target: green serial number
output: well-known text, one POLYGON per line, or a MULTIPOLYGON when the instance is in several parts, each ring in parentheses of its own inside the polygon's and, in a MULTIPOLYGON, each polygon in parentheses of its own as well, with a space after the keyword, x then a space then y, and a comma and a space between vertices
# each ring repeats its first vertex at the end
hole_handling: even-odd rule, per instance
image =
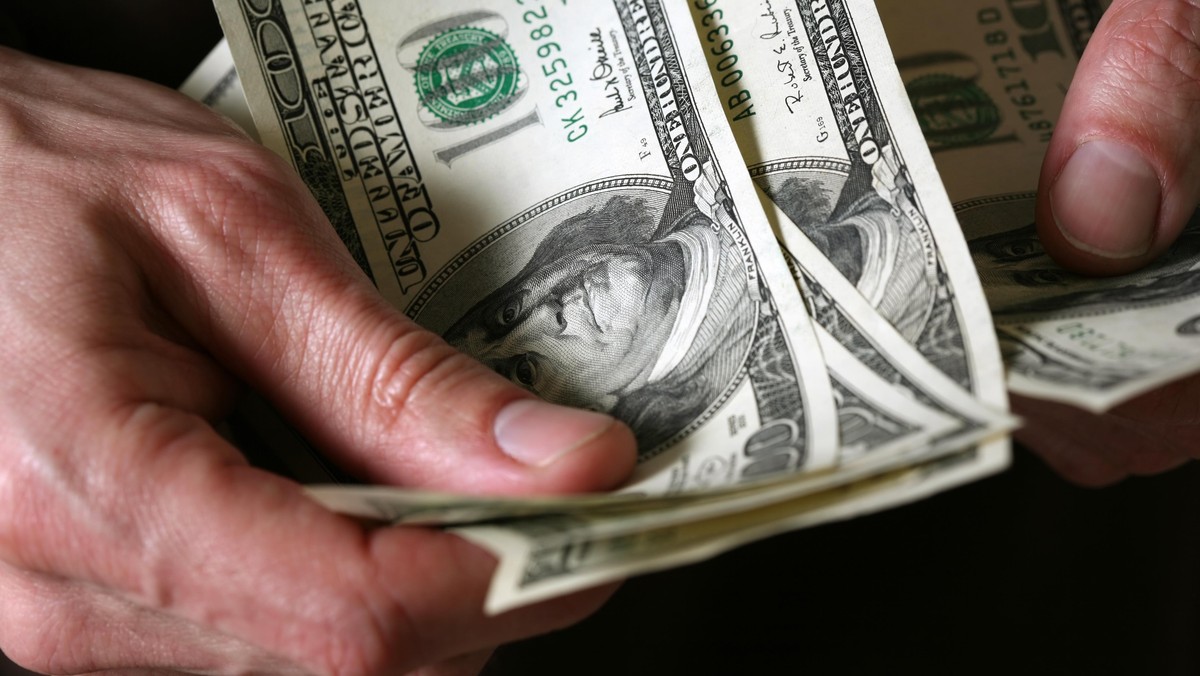
MULTIPOLYGON (((554 106, 567 116, 560 118, 561 126, 569 142, 576 142, 585 137, 589 129, 582 106, 578 105, 579 95, 574 86, 575 80, 563 55, 562 45, 551 39, 555 34, 555 27, 549 20, 549 9, 539 1, 515 0, 519 6, 530 8, 522 14, 522 20, 529 28, 529 38, 537 44, 536 53, 540 60, 540 69, 554 98, 554 106)), ((568 0, 559 0, 564 7, 568 0)))

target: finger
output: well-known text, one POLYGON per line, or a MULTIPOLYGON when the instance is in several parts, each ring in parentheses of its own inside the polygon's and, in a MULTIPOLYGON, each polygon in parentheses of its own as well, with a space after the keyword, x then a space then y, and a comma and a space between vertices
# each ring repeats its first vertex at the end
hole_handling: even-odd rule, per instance
POLYGON ((599 589, 489 618, 481 610, 495 562, 489 555, 452 535, 426 530, 394 528, 366 532, 355 522, 332 514, 305 497, 299 486, 247 466, 202 419, 154 405, 134 407, 120 422, 80 422, 82 435, 94 441, 94 454, 117 460, 88 468, 88 476, 72 481, 37 466, 9 468, 12 480, 0 485, 0 504, 22 505, 21 511, 0 512, 0 557, 24 569, 91 581, 125 595, 137 604, 241 640, 317 673, 398 673, 570 624, 599 607, 613 588, 599 589))
POLYGON ((1063 265, 1087 274, 1116 274, 1131 271, 1151 261, 1170 246, 1200 202, 1200 3, 1192 0, 1115 0, 1096 28, 1076 72, 1042 168, 1037 214, 1039 231, 1048 252, 1063 265))
POLYGON ((1013 408, 1025 423, 1014 435, 1017 441, 1036 453, 1059 474, 1078 484, 1097 487, 1111 484, 1133 475, 1151 475, 1176 467, 1200 455, 1200 427, 1194 423, 1197 410, 1183 416, 1172 402, 1200 400, 1174 398, 1181 388, 1200 389, 1200 380, 1192 379, 1190 383, 1180 383, 1135 399, 1104 415, 1099 415, 1067 405, 1013 396, 1013 408))
MULTIPOLYGON (((624 479, 635 461, 633 434, 609 416, 541 403, 517 386, 467 358, 387 305, 359 272, 313 200, 276 159, 251 148, 204 170, 191 166, 152 170, 146 181, 160 180, 173 171, 186 171, 188 191, 151 207, 150 225, 175 241, 160 248, 169 255, 147 256, 145 263, 161 281, 168 307, 225 362, 280 404, 316 443, 350 469, 373 481, 461 490, 516 493, 610 489, 624 479)), ((157 191, 171 193, 172 178, 157 191)))

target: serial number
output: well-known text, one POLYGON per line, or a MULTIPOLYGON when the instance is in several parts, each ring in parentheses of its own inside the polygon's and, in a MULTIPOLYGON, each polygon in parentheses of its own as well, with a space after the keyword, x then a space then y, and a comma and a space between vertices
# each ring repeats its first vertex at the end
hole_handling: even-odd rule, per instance
MULTIPOLYGON (((1003 89, 1008 101, 1015 107, 1019 118, 1029 130, 1035 132, 1040 141, 1048 143, 1053 133, 1054 123, 1026 78, 1009 31, 1004 29, 997 29, 986 32, 983 36, 984 43, 991 49, 991 60, 998 77, 1005 83, 1003 89)), ((985 26, 999 22, 1002 18, 999 11, 986 9, 979 12, 978 16, 980 24, 985 26)))
MULTIPOLYGON (((579 93, 574 87, 575 81, 560 44, 552 39, 555 34, 555 27, 549 20, 549 11, 543 3, 524 0, 515 0, 518 5, 531 8, 523 13, 522 20, 529 28, 529 38, 537 44, 536 53, 540 61, 540 70, 548 82, 548 88, 554 96, 554 106, 568 116, 560 118, 561 126, 569 142, 576 142, 585 137, 589 129, 582 106, 578 105, 579 93)), ((568 0, 560 0, 565 7, 568 0)))
MULTIPOLYGON (((725 10, 714 7, 720 0, 694 0, 693 6, 707 46, 706 51, 712 64, 712 74, 715 83, 723 89, 730 89, 740 82, 743 77, 743 71, 736 68, 740 57, 733 52, 734 42, 729 36, 730 28, 723 22, 725 10)), ((730 113, 737 112, 733 120, 741 120, 754 115, 753 104, 749 104, 752 97, 747 89, 740 89, 726 99, 726 104, 730 113)))

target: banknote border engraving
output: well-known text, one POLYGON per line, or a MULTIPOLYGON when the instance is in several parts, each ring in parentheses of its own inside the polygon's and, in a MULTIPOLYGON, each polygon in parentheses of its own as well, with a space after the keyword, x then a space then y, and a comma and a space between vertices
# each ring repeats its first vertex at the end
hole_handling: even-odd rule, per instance
POLYGON ((419 246, 437 236, 440 226, 395 107, 395 101, 379 68, 379 60, 367 26, 356 2, 334 9, 331 2, 309 2, 303 7, 308 29, 321 56, 324 75, 309 82, 311 90, 304 88, 299 45, 294 42, 285 13, 275 0, 264 0, 264 9, 256 13, 247 7, 249 0, 241 2, 265 81, 270 84, 273 108, 294 162, 309 185, 329 186, 313 192, 360 265, 371 275, 370 266, 342 185, 357 181, 359 191, 370 200, 372 220, 387 250, 390 266, 400 289, 409 289, 423 281, 426 273, 419 246), (279 64, 289 65, 283 76, 273 77, 279 64), (284 116, 285 109, 298 111, 293 117, 284 116), (361 151, 361 147, 372 147, 371 155, 361 151), (403 177, 404 186, 395 177, 403 177))
POLYGON ((284 136, 292 162, 359 267, 374 281, 374 276, 348 202, 341 188, 339 174, 328 139, 321 135, 315 112, 319 107, 300 83, 302 76, 299 52, 292 39, 284 9, 276 0, 240 0, 238 4, 245 20, 261 74, 274 104, 271 109, 284 136), (281 65, 289 66, 286 70, 278 70, 281 65), (287 98, 287 89, 294 89, 287 98))
POLYGON ((849 11, 841 0, 817 0, 813 2, 797 2, 811 45, 824 47, 813 50, 829 102, 847 150, 855 150, 867 166, 879 160, 880 149, 891 144, 891 131, 876 96, 876 90, 868 65, 863 57, 854 23, 849 11), (844 61, 849 83, 838 84, 847 77, 840 77, 834 64, 835 57, 844 61), (852 122, 849 115, 852 106, 846 103, 859 105, 854 111, 863 115, 859 125, 852 122), (828 18, 835 35, 826 38, 822 18, 828 18), (835 40, 838 44, 838 51, 831 54, 829 49, 835 40), (842 87, 854 87, 849 98, 842 87))

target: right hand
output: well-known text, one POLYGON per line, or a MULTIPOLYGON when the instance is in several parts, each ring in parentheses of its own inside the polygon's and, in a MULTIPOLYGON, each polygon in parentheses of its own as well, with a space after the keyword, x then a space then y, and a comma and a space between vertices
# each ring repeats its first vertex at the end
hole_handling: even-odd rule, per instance
POLYGON ((0 649, 36 672, 77 673, 112 669, 341 674, 399 673, 429 666, 428 673, 457 674, 479 669, 492 646, 572 623, 598 606, 612 589, 600 589, 486 619, 481 604, 495 562, 482 551, 446 533, 410 528, 369 529, 310 502, 297 484, 251 467, 209 424, 227 412, 240 380, 266 395, 336 462, 368 482, 454 491, 523 494, 602 490, 619 485, 636 461, 630 430, 607 416, 544 404, 420 329, 382 301, 349 257, 313 200, 288 167, 215 115, 169 90, 121 76, 70 68, 0 49, 0 327, 0 649))
MULTIPOLYGON (((1127 273, 1148 264, 1170 247, 1200 204, 1200 5, 1194 0, 1114 0, 1093 34, 1074 77, 1042 168, 1037 210, 1039 233, 1048 253, 1065 266, 1085 274, 1108 275, 1127 273)), ((1085 485, 1107 485, 1131 475, 1159 473, 1200 456, 1200 375, 1166 385, 1100 416, 1065 405, 1014 397, 1014 408, 1026 424, 1015 436, 1067 478, 1085 485)))
POLYGON ((1113 0, 1090 40, 1075 73, 1042 166, 1037 205, 1038 230, 1046 250, 1057 262, 1075 271, 1096 275, 1124 274, 1144 266, 1168 249, 1200 205, 1200 5, 1194 0, 1113 0))

